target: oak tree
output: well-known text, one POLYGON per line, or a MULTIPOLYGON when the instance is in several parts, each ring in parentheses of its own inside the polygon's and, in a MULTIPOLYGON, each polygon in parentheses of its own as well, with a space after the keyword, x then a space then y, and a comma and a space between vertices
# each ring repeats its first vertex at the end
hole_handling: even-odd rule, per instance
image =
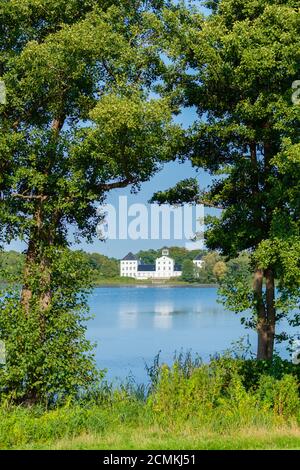
MULTIPOLYGON (((0 0, 0 78, 6 87, 6 103, 0 104, 0 150, 1 232, 2 242, 21 238, 27 245, 19 308, 32 329, 32 336, 38 341, 34 346, 40 350, 40 362, 53 348, 52 335, 55 322, 62 333, 69 325, 57 318, 62 293, 60 288, 63 284, 67 292, 74 280, 70 273, 68 282, 62 271, 63 282, 60 286, 58 273, 65 265, 56 261, 69 245, 68 229, 73 228, 77 236, 90 239, 95 235, 98 221, 97 206, 103 203, 109 191, 128 186, 137 191, 141 183, 148 180, 173 153, 173 138, 180 135, 180 129, 171 125, 171 110, 169 101, 151 93, 164 68, 159 45, 154 41, 153 18, 159 23, 164 8, 170 6, 167 1, 34 0, 0 0)), ((15 374, 15 380, 29 385, 24 391, 32 401, 45 395, 50 376, 40 364, 33 367, 28 358, 28 368, 23 360, 22 374, 15 374)), ((55 374, 63 380, 64 372, 59 373, 59 360, 53 365, 55 374)), ((71 361, 67 347, 60 351, 66 362, 71 361)), ((69 314, 75 307, 75 294, 73 290, 69 314)), ((9 343, 9 327, 4 340, 9 343)), ((65 341, 75 341, 75 337, 65 337, 65 341)), ((74 356, 73 371, 78 357, 77 352, 74 356)), ((65 313, 68 308, 65 304, 61 311, 65 313)), ((17 351, 8 348, 13 356, 17 351)))
MULTIPOLYGON (((184 153, 194 166, 208 170, 215 178, 213 184, 205 190, 199 192, 195 181, 188 180, 165 192, 156 194, 153 199, 160 203, 199 202, 221 210, 220 216, 207 218, 206 242, 209 248, 216 249, 231 259, 243 251, 251 252, 254 275, 253 287, 249 289, 243 284, 243 292, 239 292, 238 283, 228 286, 228 306, 237 311, 252 309, 255 327, 258 333, 257 358, 272 359, 276 329, 276 323, 287 310, 281 308, 284 300, 288 300, 287 285, 289 274, 293 273, 294 293, 299 286, 299 186, 296 181, 299 170, 300 107, 292 104, 293 84, 300 76, 300 26, 299 3, 294 0, 216 0, 207 2, 212 14, 205 18, 192 12, 184 27, 179 28, 180 20, 178 13, 169 13, 166 23, 178 37, 169 44, 169 56, 176 64, 168 75, 165 90, 174 100, 186 106, 194 106, 199 117, 188 133, 184 153), (276 298, 275 279, 279 279, 280 297, 276 298)), ((160 32, 167 44, 167 27, 160 32)))

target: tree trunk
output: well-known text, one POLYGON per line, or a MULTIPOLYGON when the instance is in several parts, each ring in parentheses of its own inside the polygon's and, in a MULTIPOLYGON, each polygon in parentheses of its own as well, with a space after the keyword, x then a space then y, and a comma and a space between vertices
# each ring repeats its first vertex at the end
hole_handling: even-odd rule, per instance
POLYGON ((268 326, 267 333, 267 358, 272 360, 274 348, 275 332, 276 317, 275 302, 275 283, 274 274, 272 269, 268 269, 265 271, 266 285, 266 299, 267 321, 268 326))
POLYGON ((40 262, 40 271, 41 283, 40 288, 41 286, 41 291, 39 301, 40 323, 40 334, 41 342, 44 342, 46 337, 46 313, 49 308, 50 310, 52 300, 51 281, 51 269, 48 255, 44 256, 43 257, 43 253, 40 262))
MULTIPOLYGON (((46 340, 46 326, 47 312, 51 306, 52 297, 51 288, 51 261, 48 250, 53 243, 53 231, 49 221, 45 222, 43 212, 42 203, 39 204, 34 214, 34 224, 30 232, 23 276, 23 284, 20 301, 25 316, 28 318, 33 314, 37 315, 38 329, 38 334, 40 345, 44 344, 46 340)), ((39 401, 39 391, 35 388, 30 390, 22 402, 29 406, 33 405, 39 401)))
POLYGON ((41 204, 40 202, 34 213, 33 221, 34 225, 31 229, 30 234, 26 256, 23 277, 23 285, 21 295, 21 303, 23 307, 25 313, 28 318, 30 311, 30 306, 32 299, 33 295, 32 288, 32 277, 36 275, 35 273, 36 269, 35 268, 38 261, 40 241, 41 232, 42 224, 42 211, 41 204))
POLYGON ((25 262, 24 273, 24 277, 21 295, 21 303, 23 307, 25 315, 28 317, 30 313, 30 305, 32 297, 32 289, 30 285, 30 282, 32 274, 32 270, 34 265, 36 261, 36 254, 37 256, 35 242, 33 238, 29 239, 28 247, 25 262))
POLYGON ((258 269, 255 274, 254 289, 256 294, 258 318, 257 325, 258 340, 257 355, 257 360, 271 360, 273 356, 274 347, 276 315, 275 306, 275 283, 273 271, 269 268, 264 271, 258 269), (263 282, 264 276, 266 281, 266 289, 265 302, 263 296, 263 282))

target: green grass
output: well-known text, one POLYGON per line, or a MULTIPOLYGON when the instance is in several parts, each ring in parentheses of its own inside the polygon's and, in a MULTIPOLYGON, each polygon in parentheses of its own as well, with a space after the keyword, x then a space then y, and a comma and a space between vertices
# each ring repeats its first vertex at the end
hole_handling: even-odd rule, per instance
POLYGON ((300 449, 300 429, 295 420, 286 420, 271 413, 266 413, 262 416, 256 415, 246 418, 247 424, 237 416, 234 420, 221 421, 218 415, 205 422, 200 417, 195 417, 186 421, 169 419, 163 421, 150 411, 148 407, 136 401, 128 402, 117 402, 111 406, 71 406, 45 412, 38 408, 26 409, 18 407, 9 409, 0 409, 0 449, 51 449, 55 450, 62 449, 70 450, 74 449, 101 449, 105 450, 122 449, 182 450, 197 449, 300 449))
POLYGON ((217 287, 217 284, 207 284, 191 283, 177 279, 170 279, 161 281, 156 279, 153 283, 151 279, 145 280, 138 280, 133 278, 123 277, 116 277, 112 278, 97 278, 95 281, 95 287, 104 287, 109 286, 107 287, 130 286, 137 286, 142 285, 155 287, 159 286, 180 287, 186 287, 184 286, 193 287, 217 287))
MULTIPOLYGON (((142 427, 131 431, 122 429, 110 434, 104 436, 89 434, 84 434, 78 437, 71 439, 63 439, 44 446, 37 446, 36 449, 62 450, 135 450, 139 449, 148 450, 272 450, 300 450, 300 435, 299 430, 281 430, 270 432, 266 430, 251 429, 239 431, 239 435, 232 434, 225 436, 221 436, 217 434, 207 433, 201 431, 198 433, 191 429, 185 429, 180 432, 171 435, 163 429, 157 428, 152 428, 146 429, 142 427)), ((31 445, 30 449, 35 449, 31 445)))

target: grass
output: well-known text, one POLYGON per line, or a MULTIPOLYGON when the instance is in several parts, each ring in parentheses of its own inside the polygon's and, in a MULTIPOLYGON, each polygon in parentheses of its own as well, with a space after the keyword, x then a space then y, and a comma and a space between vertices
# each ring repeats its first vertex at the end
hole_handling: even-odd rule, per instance
POLYGON ((26 409, 19 407, 8 409, 1 409, 0 418, 0 449, 49 450, 135 450, 139 449, 150 450, 206 450, 273 449, 300 449, 300 428, 295 420, 286 420, 271 413, 266 413, 262 416, 254 415, 249 419, 247 425, 241 423, 240 416, 230 422, 226 420, 221 423, 217 414, 209 423, 198 417, 185 421, 168 419, 163 421, 149 410, 148 406, 135 401, 129 402, 118 401, 112 406, 71 406, 49 411, 44 411, 38 408, 34 409, 26 409))
POLYGON ((148 430, 143 427, 130 431, 122 429, 104 436, 93 434, 86 434, 70 439, 62 439, 45 446, 39 447, 35 449, 65 450, 135 450, 139 449, 148 450, 285 450, 300 450, 300 434, 299 429, 295 430, 291 429, 280 429, 270 432, 266 430, 252 429, 239 430, 238 435, 234 434, 222 435, 201 431, 198 433, 191 428, 187 428, 170 436, 168 432, 160 428, 148 428, 148 430))
POLYGON ((30 449, 65 450, 135 450, 139 449, 150 450, 211 450, 284 449, 300 449, 300 429, 297 427, 285 427, 272 430, 254 428, 246 429, 242 429, 226 434, 222 434, 206 431, 201 429, 197 430, 191 425, 186 425, 177 430, 167 429, 157 426, 150 426, 146 428, 143 426, 139 426, 132 428, 121 426, 107 433, 100 434, 94 433, 84 433, 79 436, 71 438, 66 438, 51 442, 26 447, 30 449))
POLYGON ((113 278, 97 278, 95 281, 95 287, 116 287, 123 286, 121 287, 132 286, 145 286, 158 287, 162 286, 175 287, 217 287, 217 284, 209 284, 191 283, 177 279, 173 279, 161 280, 157 279, 153 281, 152 279, 138 280, 133 278, 123 277, 115 277, 113 278))

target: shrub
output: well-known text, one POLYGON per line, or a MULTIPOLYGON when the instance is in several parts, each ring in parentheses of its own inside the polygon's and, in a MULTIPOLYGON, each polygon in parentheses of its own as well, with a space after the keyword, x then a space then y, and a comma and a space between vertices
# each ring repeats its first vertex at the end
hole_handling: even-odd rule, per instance
POLYGON ((174 418, 175 420, 179 418, 186 419, 193 416, 201 414, 204 408, 211 408, 218 393, 216 389, 216 385, 211 379, 209 375, 209 370, 206 365, 192 371, 190 376, 186 377, 176 362, 171 369, 167 365, 162 366, 160 378, 157 387, 150 396, 148 402, 154 411, 163 417, 174 418))
POLYGON ((300 408, 299 390, 299 386, 296 378, 291 375, 285 375, 279 380, 273 377, 266 375, 262 375, 260 379, 259 386, 256 392, 256 395, 259 401, 265 408, 273 410, 277 415, 292 416, 298 413, 300 408))
MULTIPOLYGON (((91 391, 102 377, 103 373, 97 370, 94 359, 93 346, 85 337, 88 312, 87 296, 90 286, 90 270, 80 252, 73 253, 65 249, 51 251, 51 280, 49 288, 51 293, 51 302, 49 307, 41 312, 39 295, 31 297, 29 314, 25 314, 18 290, 6 291, 0 303, 0 339, 5 343, 6 357, 6 365, 0 368, 0 400, 8 399, 17 404, 22 403, 33 404, 42 403, 49 407, 59 402, 64 403, 71 399, 78 399, 81 395, 91 391)), ((40 273, 35 277, 33 272, 30 284, 38 283, 40 279, 40 273)))
POLYGON ((277 416, 292 416, 298 413, 300 403, 299 399, 298 380, 296 374, 284 374, 285 369, 294 371, 293 367, 287 366, 286 361, 276 360, 275 364, 265 362, 247 361, 225 357, 213 359, 209 364, 198 364, 193 367, 183 367, 186 361, 176 362, 171 368, 166 365, 161 366, 156 375, 156 385, 148 397, 148 404, 157 416, 163 419, 184 420, 194 417, 201 417, 202 421, 214 420, 214 414, 222 422, 232 422, 247 423, 255 419, 260 421, 263 415, 269 419, 267 415, 270 410, 277 416))

